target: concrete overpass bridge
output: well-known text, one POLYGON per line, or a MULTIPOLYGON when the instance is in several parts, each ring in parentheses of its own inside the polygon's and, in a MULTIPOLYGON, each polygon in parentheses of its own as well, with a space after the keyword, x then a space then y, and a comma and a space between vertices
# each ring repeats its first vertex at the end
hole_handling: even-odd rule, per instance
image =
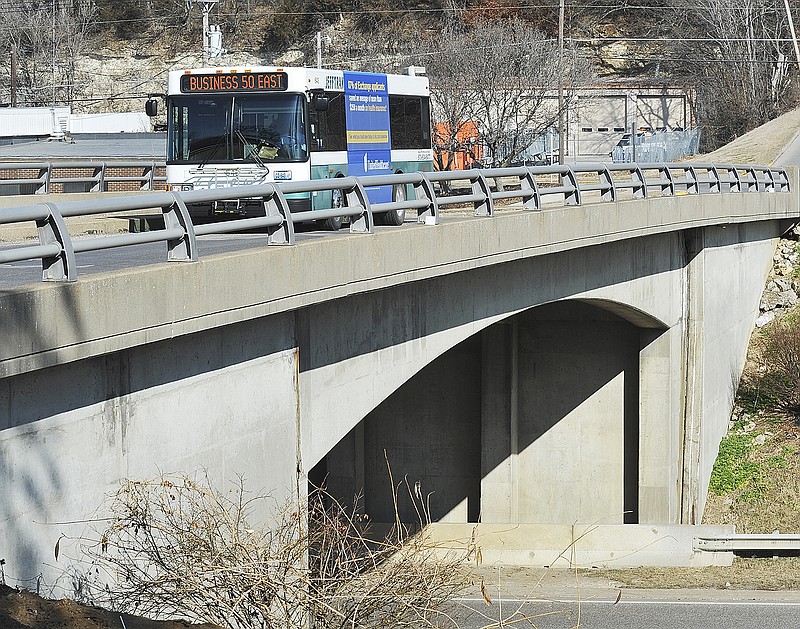
MULTIPOLYGON (((206 472, 217 484, 244 475, 251 490, 272 492, 278 500, 304 493, 308 477, 344 499, 363 490, 365 511, 377 522, 394 520, 386 459, 396 479, 404 476, 428 493, 433 519, 456 527, 595 524, 695 524, 701 520, 710 472, 726 427, 759 301, 778 237, 799 217, 797 171, 789 171, 790 185, 756 191, 659 196, 502 212, 415 224, 365 235, 356 233, 199 259, 191 264, 164 264, 83 277, 72 283, 45 283, 0 291, 0 555, 7 560, 6 573, 22 580, 53 573, 53 545, 60 536, 78 536, 100 502, 124 478, 149 478, 160 472, 206 472)), ((400 515, 413 520, 410 504, 400 501, 400 515)))

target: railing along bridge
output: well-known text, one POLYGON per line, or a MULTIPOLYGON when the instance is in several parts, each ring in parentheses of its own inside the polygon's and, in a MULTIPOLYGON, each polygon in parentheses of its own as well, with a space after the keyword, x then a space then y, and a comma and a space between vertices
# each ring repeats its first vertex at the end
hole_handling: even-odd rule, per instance
POLYGON ((294 245, 296 223, 348 217, 350 233, 373 234, 376 215, 387 212, 417 211, 417 221, 426 225, 438 225, 443 207, 463 207, 477 216, 492 217, 499 206, 526 211, 541 211, 546 203, 571 205, 665 196, 730 193, 769 193, 789 191, 789 181, 785 169, 766 166, 688 163, 653 163, 649 164, 585 164, 449 171, 341 178, 188 191, 168 191, 76 201, 42 202, 25 206, 0 209, 0 225, 34 221, 38 227, 39 243, 34 245, 13 245, 0 250, 0 264, 41 259, 44 281, 76 281, 77 273, 76 257, 78 253, 165 241, 168 261, 196 261, 198 256, 196 238, 201 235, 230 233, 256 229, 266 230, 266 245, 294 245), (69 233, 65 219, 71 217, 145 210, 161 210, 163 227, 144 232, 76 239, 69 233), (188 207, 238 199, 259 199, 264 215, 196 225, 188 207), (286 195, 340 190, 344 206, 300 212, 290 210, 286 195), (391 185, 413 190, 414 194, 400 195, 395 202, 371 203, 366 192, 370 187, 391 185), (444 192, 452 187, 456 192, 444 192))

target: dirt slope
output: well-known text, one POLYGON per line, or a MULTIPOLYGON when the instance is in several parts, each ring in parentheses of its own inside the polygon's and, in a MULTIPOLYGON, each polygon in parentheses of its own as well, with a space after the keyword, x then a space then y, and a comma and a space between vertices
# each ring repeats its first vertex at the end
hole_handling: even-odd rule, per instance
POLYGON ((94 607, 81 605, 71 601, 61 600, 56 601, 44 599, 30 592, 17 590, 0 584, 0 628, 5 629, 161 629, 186 629, 192 627, 199 629, 219 629, 209 624, 196 625, 177 621, 158 622, 125 614, 121 614, 94 607))
POLYGON ((743 135, 727 145, 707 154, 696 156, 692 161, 743 164, 755 164, 764 165, 773 163, 800 132, 800 108, 797 108, 743 135))

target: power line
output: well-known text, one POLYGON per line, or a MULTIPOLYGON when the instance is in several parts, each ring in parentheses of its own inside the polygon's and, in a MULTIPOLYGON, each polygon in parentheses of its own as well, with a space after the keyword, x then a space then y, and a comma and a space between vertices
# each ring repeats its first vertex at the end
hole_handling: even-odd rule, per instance
MULTIPOLYGON (((557 2, 550 3, 526 3, 501 6, 471 7, 463 9, 457 9, 438 7, 420 8, 370 9, 370 14, 388 15, 443 13, 495 13, 499 10, 553 9, 554 13, 557 9, 557 2)), ((350 16, 363 14, 364 10, 296 11, 276 11, 266 8, 258 7, 254 10, 244 12, 253 15, 302 16, 309 15, 332 16, 346 15, 350 16)), ((665 9, 658 2, 656 5, 638 4, 627 5, 623 4, 569 4, 571 10, 595 9, 613 11, 652 11, 665 9)), ((26 3, 0 4, 5 15, 20 14, 31 14, 45 11, 48 15, 52 7, 43 5, 41 9, 31 10, 26 3)), ((122 24, 134 22, 161 22, 165 16, 178 15, 173 12, 157 16, 111 20, 95 20, 92 24, 103 25, 122 24)), ((752 5, 727 5, 723 7, 728 11, 745 11, 756 13, 752 5)), ((241 13, 218 12, 216 16, 233 18, 240 17, 241 13)), ((687 8, 685 2, 668 7, 672 9, 687 8)), ((777 6, 771 9, 776 13, 782 13, 777 6)), ((16 30, 8 27, 9 31, 16 30)))

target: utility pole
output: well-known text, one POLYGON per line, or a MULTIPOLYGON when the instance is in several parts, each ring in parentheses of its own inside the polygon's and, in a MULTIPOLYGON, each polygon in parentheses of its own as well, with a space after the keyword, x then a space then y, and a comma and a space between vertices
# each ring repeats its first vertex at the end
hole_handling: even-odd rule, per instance
POLYGON ((11 43, 11 75, 10 79, 11 101, 11 107, 16 107, 17 103, 17 58, 16 43, 11 43))
POLYGON ((559 164, 565 164, 566 136, 564 86, 564 29, 565 7, 565 0, 560 0, 559 7, 558 41, 559 53, 559 61, 558 65, 559 79, 558 91, 559 141, 559 164))
POLYGON ((323 35, 321 31, 317 31, 316 36, 316 52, 317 68, 322 68, 322 58, 323 44, 329 46, 332 42, 331 38, 327 35, 323 35))
POLYGON ((56 15, 56 0, 52 0, 52 106, 55 107, 56 93, 56 15))
POLYGON ((209 53, 211 37, 211 33, 209 25, 209 14, 212 8, 218 4, 219 0, 187 0, 188 7, 189 11, 197 3, 200 7, 202 12, 203 22, 202 28, 203 62, 204 65, 208 65, 209 59, 209 53))
POLYGON ((798 66, 800 69, 800 47, 798 47, 798 42, 796 34, 792 16, 789 4, 789 0, 784 0, 789 25, 792 38, 798 66))

